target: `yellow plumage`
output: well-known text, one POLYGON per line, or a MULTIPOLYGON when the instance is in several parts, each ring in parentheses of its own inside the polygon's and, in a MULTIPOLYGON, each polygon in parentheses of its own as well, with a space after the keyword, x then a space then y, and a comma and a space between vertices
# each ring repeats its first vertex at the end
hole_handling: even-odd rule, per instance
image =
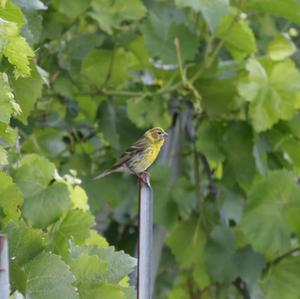
POLYGON ((103 177, 111 173, 116 172, 129 172, 135 174, 140 177, 151 165, 156 159, 165 140, 167 134, 162 128, 157 127, 146 131, 142 138, 141 138, 130 147, 111 168, 105 171, 95 178, 96 179, 103 177))

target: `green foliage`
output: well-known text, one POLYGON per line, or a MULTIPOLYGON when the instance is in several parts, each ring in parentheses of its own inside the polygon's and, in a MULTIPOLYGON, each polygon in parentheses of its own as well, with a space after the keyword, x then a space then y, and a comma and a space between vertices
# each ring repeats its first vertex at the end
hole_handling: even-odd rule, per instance
POLYGON ((27 287, 26 294, 31 298, 40 298, 40 294, 42 291, 44 299, 57 298, 65 298, 76 299, 80 298, 72 284, 75 280, 75 277, 69 269, 68 265, 63 262, 60 257, 50 253, 43 252, 38 255, 24 267, 27 274, 27 287))
POLYGON ((286 60, 282 62, 274 63, 268 60, 262 61, 262 64, 256 60, 252 59, 248 61, 246 68, 248 72, 248 77, 240 81, 239 88, 240 95, 250 102, 249 114, 253 122, 254 129, 259 132, 264 131, 270 128, 281 119, 289 119, 294 115, 295 111, 299 106, 299 102, 298 95, 300 88, 299 80, 300 76, 299 72, 296 68, 295 64, 290 60, 286 60))
POLYGON ((280 171, 275 171, 266 174, 264 178, 255 183, 249 191, 247 204, 244 215, 241 222, 241 227, 253 246, 257 251, 265 253, 269 256, 273 256, 284 252, 291 248, 290 233, 295 232, 295 228, 299 227, 298 220, 294 215, 298 213, 300 205, 299 188, 296 184, 292 174, 284 170, 280 171), (263 231, 260 227, 264 227, 263 231))
POLYGON ((8 234, 10 259, 10 280, 13 297, 18 291, 27 298, 38 299, 81 298, 133 299, 137 295, 127 276, 135 270, 136 260, 129 256, 135 254, 137 236, 137 182, 132 176, 114 174, 99 181, 91 180, 97 173, 111 166, 117 157, 150 127, 159 126, 169 130, 169 139, 157 164, 151 171, 151 181, 154 191, 154 221, 157 225, 154 237, 154 266, 161 255, 156 275, 154 299, 223 298, 299 299, 299 285, 300 205, 298 177, 300 173, 300 89, 299 56, 300 4, 295 0, 256 0, 238 1, 216 0, 131 0, 123 1, 103 0, 41 1, 7 0, 0 3, 0 229, 8 234))
POLYGON ((299 289, 294 287, 298 280, 299 270, 299 257, 289 257, 289 258, 278 263, 274 265, 274 269, 267 274, 266 280, 262 283, 262 287, 266 290, 266 298, 271 298, 273 299, 282 298, 283 295, 286 298, 297 298, 299 295, 299 289))
POLYGON ((254 35, 252 31, 244 20, 236 21, 237 15, 229 15, 224 17, 223 17, 216 32, 216 36, 220 38, 224 38, 224 43, 226 47, 231 54, 235 59, 239 60, 244 58, 250 54, 256 51, 256 43, 254 35))

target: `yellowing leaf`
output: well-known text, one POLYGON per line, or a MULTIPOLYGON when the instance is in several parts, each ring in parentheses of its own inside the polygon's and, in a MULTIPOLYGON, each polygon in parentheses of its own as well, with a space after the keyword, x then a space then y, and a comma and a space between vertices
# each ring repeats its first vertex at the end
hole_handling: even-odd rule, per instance
POLYGON ((7 124, 9 123, 10 118, 13 111, 13 107, 12 102, 14 98, 12 91, 9 84, 7 75, 4 73, 0 73, 0 122, 7 124))
POLYGON ((279 35, 270 43, 268 49, 268 53, 271 59, 277 61, 282 60, 289 57, 290 56, 295 53, 296 49, 296 47, 289 37, 285 35, 279 35))
POLYGON ((3 210, 5 215, 4 220, 5 224, 10 220, 18 220, 20 216, 21 212, 21 207, 23 203, 23 195, 22 193, 17 186, 13 183, 12 178, 6 175, 2 172, 0 172, 0 206, 3 210))
POLYGON ((15 74, 16 78, 21 77, 25 77, 29 76, 31 71, 29 66, 31 57, 34 57, 34 53, 32 49, 30 47, 24 37, 19 36, 15 36, 9 38, 3 52, 4 54, 7 58, 9 62, 15 66, 15 74))

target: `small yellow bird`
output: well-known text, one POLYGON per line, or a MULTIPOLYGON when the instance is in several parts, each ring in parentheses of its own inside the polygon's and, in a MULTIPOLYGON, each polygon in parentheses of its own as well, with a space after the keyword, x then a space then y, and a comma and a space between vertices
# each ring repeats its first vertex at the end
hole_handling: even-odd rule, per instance
POLYGON ((150 129, 127 150, 125 152, 115 164, 111 168, 106 170, 94 179, 98 179, 115 172, 128 172, 136 175, 146 183, 145 174, 147 175, 146 171, 156 159, 165 140, 168 135, 162 128, 157 127, 150 129))

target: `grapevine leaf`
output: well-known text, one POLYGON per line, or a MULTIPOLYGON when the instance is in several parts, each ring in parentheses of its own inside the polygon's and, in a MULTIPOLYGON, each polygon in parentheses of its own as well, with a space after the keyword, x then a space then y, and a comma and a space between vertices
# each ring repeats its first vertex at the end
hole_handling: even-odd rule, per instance
POLYGON ((27 282, 26 297, 34 299, 79 299, 79 296, 75 290, 74 286, 71 284, 74 282, 75 278, 71 272, 68 265, 63 262, 59 256, 49 253, 43 252, 37 256, 25 266, 25 271, 28 277, 27 282))
POLYGON ((19 223, 10 222, 7 229, 9 244, 9 255, 14 262, 20 266, 22 266, 27 263, 40 253, 43 249, 43 238, 42 231, 37 229, 33 229, 22 221, 18 222, 19 223))
POLYGON ((296 109, 299 107, 299 101, 298 94, 300 90, 300 75, 294 64, 291 60, 285 60, 281 62, 273 63, 267 60, 261 63, 254 59, 250 59, 247 64, 246 68, 248 72, 248 76, 240 81, 238 88, 240 95, 250 103, 250 108, 249 113, 254 129, 259 132, 269 129, 277 122, 281 119, 286 120, 292 118, 296 109))
POLYGON ((106 283, 98 283, 100 284, 95 284, 88 287, 82 288, 79 289, 81 299, 99 298, 104 299, 124 299, 124 296, 120 288, 114 285, 106 283))
POLYGON ((77 185, 73 187, 75 188, 70 188, 69 190, 70 194, 70 198, 73 204, 73 207, 81 210, 86 211, 89 209, 88 202, 88 198, 86 192, 79 186, 77 185))
POLYGON ((278 36, 274 39, 272 41, 269 45, 268 49, 268 53, 271 59, 277 61, 285 59, 294 54, 296 50, 296 46, 294 44, 290 39, 288 36, 282 34, 278 36))
MULTIPOLYGON (((90 283, 91 284, 96 282, 100 280, 108 269, 108 263, 100 259, 97 255, 89 255, 86 253, 82 253, 82 254, 74 259, 71 259, 69 263, 70 266, 72 271, 76 277, 77 280, 80 281, 80 284, 86 284, 90 283)), ((90 286, 86 286, 87 288, 90 286)))
POLYGON ((132 272, 136 264, 136 259, 133 258, 126 254, 122 251, 114 251, 114 247, 100 248, 95 247, 90 250, 90 254, 95 255, 95 254, 102 260, 108 263, 108 270, 103 277, 107 282, 112 283, 118 283, 123 277, 132 272))
POLYGON ((45 189, 26 198, 23 208, 22 212, 24 217, 28 222, 32 226, 40 228, 46 228, 49 224, 53 223, 59 219, 70 207, 71 203, 67 186, 63 183, 54 183, 54 184, 45 189))
POLYGON ((253 249, 249 246, 247 246, 241 249, 240 249, 236 252, 235 259, 235 263, 237 264, 239 275, 245 282, 248 286, 254 286, 258 282, 260 277, 262 273, 263 268, 265 267, 266 263, 264 256, 253 251, 253 249))
POLYGON ((7 153, 6 151, 0 143, 0 166, 2 165, 6 165, 8 164, 7 153))
POLYGON ((215 122, 205 121, 203 121, 197 132, 197 140, 196 145, 199 150, 210 160, 214 161, 219 162, 223 161, 225 157, 223 151, 221 147, 221 135, 223 130, 219 123, 215 122))
POLYGON ((250 0, 245 3, 245 8, 249 11, 268 13, 274 14, 274 15, 286 18, 287 19, 298 24, 300 24, 300 15, 299 17, 300 4, 295 0, 287 0, 283 1, 279 0, 250 0))
POLYGON ((63 1, 57 0, 52 1, 53 5, 58 11, 72 19, 73 19, 79 16, 86 10, 87 10, 90 4, 91 0, 65 0, 63 1))
POLYGON ((27 78, 19 78, 13 81, 13 86, 15 90, 16 100, 20 105, 23 113, 18 118, 25 124, 27 124, 27 119, 29 115, 33 109, 35 104, 37 100, 41 95, 43 82, 37 70, 36 66, 32 64, 31 67, 31 76, 27 78))
POLYGON ((193 59, 197 51, 198 43, 197 37, 183 24, 169 24, 163 19, 153 13, 151 13, 147 21, 143 24, 142 29, 145 45, 150 55, 155 58, 160 58, 164 63, 169 64, 177 64, 177 57, 174 39, 178 38, 180 49, 180 53, 183 60, 189 60, 193 59))
POLYGON ((195 12, 201 12, 209 26, 211 31, 215 31, 222 17, 227 15, 229 11, 229 1, 227 0, 199 0, 201 1, 193 0, 175 0, 175 4, 179 7, 188 7, 192 8, 195 12))
POLYGON ((265 299, 282 299, 280 298, 292 299, 299 298, 300 294, 299 286, 300 264, 300 256, 292 257, 292 256, 283 260, 279 263, 273 266, 265 278, 262 283, 262 287, 265 292, 265 299))
POLYGON ((31 71, 29 64, 30 64, 30 59, 34 57, 34 53, 32 49, 30 47, 24 37, 18 36, 12 36, 8 38, 8 39, 3 52, 4 56, 6 56, 9 62, 15 66, 15 76, 16 78, 21 77, 27 77, 30 75, 31 71))
POLYGON ((13 111, 13 107, 11 102, 14 98, 12 91, 9 84, 7 75, 4 73, 0 73, 0 122, 7 124, 9 122, 11 115, 13 111))
POLYGON ((104 248, 109 247, 109 245, 105 238, 97 233, 95 230, 90 230, 90 234, 88 238, 85 240, 85 244, 89 246, 96 246, 100 248, 104 248))
POLYGON ((205 240, 205 236, 201 228, 199 219, 192 217, 188 220, 183 222, 177 223, 171 232, 167 239, 167 243, 170 247, 178 263, 184 268, 190 267, 193 263, 197 263, 198 260, 202 259, 205 240))
POLYGON ((2 18, 10 22, 16 23, 20 29, 21 29, 25 22, 25 18, 20 8, 15 4, 11 1, 7 1, 4 6, 0 7, 0 18, 2 18))
POLYGON ((256 51, 256 41, 254 35, 252 31, 245 21, 243 20, 236 21, 235 19, 236 17, 232 15, 228 15, 223 17, 216 31, 216 36, 220 38, 224 38, 225 44, 228 50, 231 54, 236 60, 240 60, 253 53, 256 51))
POLYGON ((245 122, 234 122, 228 126, 223 134, 222 143, 223 151, 225 152, 227 161, 230 168, 232 169, 235 176, 243 188, 249 186, 255 174, 255 163, 253 153, 253 141, 252 132, 250 126, 245 122), (233 147, 236 151, 231 151, 233 147), (243 171, 240 170, 243 169, 243 171))
POLYGON ((249 191, 247 205, 241 220, 241 227, 245 234, 255 250, 270 256, 283 253, 289 249, 291 245, 290 236, 291 231, 295 229, 299 224, 298 218, 289 218, 291 210, 296 214, 300 212, 300 200, 299 189, 292 174, 285 170, 280 171, 273 171, 266 174, 266 176, 257 181, 249 191))
POLYGON ((12 289, 17 290, 22 294, 25 294, 26 292, 26 288, 27 276, 24 270, 18 265, 13 261, 10 261, 9 268, 10 280, 10 284, 12 289))
POLYGON ((3 123, 0 123, 0 135, 3 140, 4 141, 10 146, 14 146, 16 142, 18 136, 17 131, 17 130, 3 123))
POLYGON ((2 172, 0 172, 0 208, 3 209, 5 216, 4 221, 6 222, 11 219, 16 221, 19 219, 21 212, 20 214, 20 209, 23 203, 23 195, 22 193, 17 186, 13 182, 11 177, 6 175, 2 172))
POLYGON ((128 77, 128 54, 122 49, 118 49, 115 53, 111 51, 103 50, 95 50, 90 53, 84 60, 82 66, 81 72, 96 84, 101 86, 105 83, 112 84, 113 86, 117 86, 124 82, 128 77))
POLYGON ((107 33, 112 34, 114 29, 119 27, 123 21, 128 21, 132 20, 132 21, 141 19, 145 15, 147 11, 141 0, 129 0, 125 2, 121 1, 103 0, 93 0, 92 3, 93 12, 89 14, 98 22, 100 28, 107 33))
POLYGON ((36 154, 25 155, 20 165, 15 171, 13 175, 15 181, 18 186, 23 192, 25 197, 33 196, 41 191, 48 186, 49 182, 53 179, 53 176, 55 168, 54 164, 53 164, 46 159, 36 154))
POLYGON ((211 234, 206 247, 206 267, 207 271, 212 278, 216 281, 222 283, 227 283, 233 281, 238 275, 238 267, 235 261, 235 241, 234 236, 231 230, 226 227, 218 226, 214 228, 211 234))
POLYGON ((68 249, 70 240, 74 240, 75 244, 82 244, 89 234, 90 227, 94 224, 94 220, 92 216, 89 212, 85 212, 80 210, 71 210, 62 221, 54 236, 54 240, 53 240, 56 251, 65 256, 68 249))

